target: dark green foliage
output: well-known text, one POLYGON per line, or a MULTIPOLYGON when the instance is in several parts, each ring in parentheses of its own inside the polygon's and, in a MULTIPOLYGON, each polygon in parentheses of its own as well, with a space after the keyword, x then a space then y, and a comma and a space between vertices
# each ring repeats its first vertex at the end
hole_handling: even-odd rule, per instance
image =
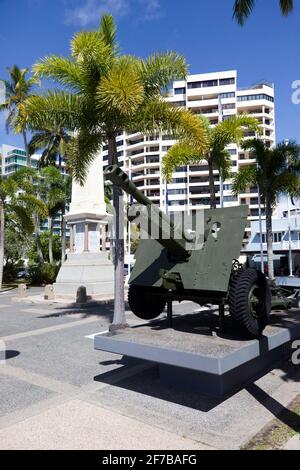
MULTIPOLYGON (((45 231, 40 234, 41 245, 44 258, 46 262, 49 262, 49 252, 48 248, 49 240, 49 232, 45 231)), ((54 262, 59 262, 61 255, 61 241, 59 235, 53 235, 53 252, 54 262)), ((30 249, 28 253, 29 261, 29 265, 33 266, 38 263, 38 258, 36 245, 36 241, 33 239, 30 249)))
POLYGON ((37 266, 30 268, 30 281, 32 285, 51 284, 55 282, 60 266, 60 264, 55 264, 45 263, 43 267, 37 266))
POLYGON ((4 265, 3 276, 5 281, 14 281, 16 278, 20 268, 24 267, 24 258, 26 258, 32 241, 32 236, 26 234, 18 229, 15 225, 11 226, 8 222, 5 231, 5 244, 4 257, 5 261, 4 265))

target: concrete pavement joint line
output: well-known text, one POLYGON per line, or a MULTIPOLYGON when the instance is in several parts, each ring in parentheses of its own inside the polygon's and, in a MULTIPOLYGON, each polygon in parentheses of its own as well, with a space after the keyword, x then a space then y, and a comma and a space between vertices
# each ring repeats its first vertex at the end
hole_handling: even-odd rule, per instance
POLYGON ((1 340, 5 342, 27 337, 40 335, 43 334, 70 328, 83 324, 86 324, 95 322, 99 322, 99 319, 94 317, 90 317, 92 318, 87 318, 85 319, 72 321, 61 325, 57 325, 49 327, 42 328, 34 330, 31 330, 27 332, 19 333, 2 337, 0 337, 1 340))
MULTIPOLYGON (((42 401, 37 404, 11 413, 1 418, 0 419, 0 429, 3 429, 39 414, 49 409, 70 401, 74 399, 79 399, 87 401, 90 394, 111 386, 149 368, 153 367, 153 364, 143 363, 133 367, 125 371, 121 370, 116 372, 116 376, 112 377, 110 383, 103 383, 99 384, 94 382, 81 388, 69 384, 65 384, 66 389, 61 392, 63 383, 43 376, 25 371, 19 375, 17 375, 17 368, 11 368, 11 375, 15 377, 41 387, 46 388, 58 393, 58 395, 42 401), (45 384, 49 380, 50 385, 55 386, 50 388, 45 384), (56 382, 59 387, 56 387, 56 382)), ((2 372, 5 373, 4 367, 2 372)))
POLYGON ((78 386, 69 384, 55 379, 49 378, 45 376, 16 367, 6 364, 0 367, 0 374, 6 375, 12 377, 14 377, 25 382, 53 391, 57 393, 75 393, 80 389, 78 386))

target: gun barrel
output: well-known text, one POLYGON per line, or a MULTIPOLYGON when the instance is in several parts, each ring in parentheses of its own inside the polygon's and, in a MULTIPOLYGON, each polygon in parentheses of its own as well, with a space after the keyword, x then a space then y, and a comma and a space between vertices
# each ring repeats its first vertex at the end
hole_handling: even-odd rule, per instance
POLYGON ((122 170, 119 166, 113 165, 106 168, 104 172, 104 177, 115 185, 121 188, 128 194, 132 195, 135 200, 141 204, 147 206, 152 204, 152 201, 147 198, 142 192, 138 190, 134 183, 130 180, 128 175, 124 172, 122 170))
MULTIPOLYGON (((106 168, 104 175, 105 179, 110 181, 117 186, 123 189, 126 193, 131 195, 137 202, 147 207, 151 206, 153 208, 153 212, 157 215, 157 224, 160 230, 163 224, 170 227, 170 239, 165 239, 162 233, 158 240, 160 244, 168 249, 171 254, 175 256, 179 256, 187 258, 190 254, 185 248, 184 236, 180 239, 175 239, 174 235, 176 231, 173 222, 168 215, 163 213, 157 206, 153 204, 151 200, 146 197, 142 192, 138 190, 134 183, 130 180, 127 174, 123 172, 121 168, 116 165, 113 165, 106 168)), ((148 213, 150 218, 151 213, 150 209, 148 213)))

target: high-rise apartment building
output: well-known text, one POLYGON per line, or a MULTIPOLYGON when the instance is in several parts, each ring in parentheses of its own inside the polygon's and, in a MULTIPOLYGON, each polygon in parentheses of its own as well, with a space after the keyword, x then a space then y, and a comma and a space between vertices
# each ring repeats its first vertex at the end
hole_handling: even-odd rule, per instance
MULTIPOLYGON (((118 157, 125 171, 130 173, 137 187, 164 211, 172 212, 197 210, 209 207, 210 199, 208 177, 208 168, 205 161, 199 164, 179 168, 173 175, 172 182, 167 186, 168 196, 166 198, 166 184, 163 180, 161 171, 163 158, 168 150, 175 142, 170 136, 166 135, 145 136, 139 133, 128 135, 119 135, 118 140, 118 157)), ((275 144, 275 127, 274 86, 265 82, 261 82, 249 88, 238 88, 238 79, 237 72, 233 70, 213 73, 191 75, 184 81, 175 81, 172 88, 165 100, 175 105, 185 107, 197 114, 206 116, 212 126, 216 125, 219 121, 227 119, 231 116, 246 113, 255 117, 261 122, 262 130, 262 137, 270 147, 275 144)), ((249 217, 253 220, 258 219, 258 194, 256 188, 249 189, 246 193, 236 197, 232 195, 232 179, 223 183, 223 199, 225 207, 240 204, 249 204, 250 208, 249 217)), ((236 172, 241 166, 251 163, 255 164, 254 160, 249 160, 249 153, 240 149, 233 143, 228 149, 232 157, 232 173, 236 172)), ((217 170, 215 176, 215 184, 218 204, 220 205, 220 176, 217 170)), ((103 163, 107 166, 107 147, 103 147, 103 163)), ((247 133, 246 137, 254 137, 252 133, 247 133)))
MULTIPOLYGON (((9 176, 19 169, 27 166, 26 151, 25 153, 24 149, 9 145, 3 144, 0 148, 1 162, 1 176, 9 176)), ((37 167, 40 156, 41 155, 35 154, 31 156, 31 163, 33 167, 37 167)))

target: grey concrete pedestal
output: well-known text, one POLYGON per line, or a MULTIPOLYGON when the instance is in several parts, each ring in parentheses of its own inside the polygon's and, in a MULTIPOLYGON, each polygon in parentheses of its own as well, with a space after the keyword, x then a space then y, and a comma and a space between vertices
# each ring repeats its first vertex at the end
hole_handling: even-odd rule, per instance
POLYGON ((87 295, 90 297, 95 298, 105 294, 113 296, 114 289, 113 276, 113 264, 108 258, 108 254, 105 252, 91 253, 70 253, 66 261, 62 265, 54 285, 55 296, 71 297, 75 300, 78 287, 82 286, 86 287, 87 295))
POLYGON ((218 336, 218 317, 213 313, 204 313, 174 317, 174 329, 168 329, 166 319, 137 326, 118 332, 96 336, 94 340, 95 349, 146 360, 156 364, 159 369, 161 381, 178 388, 191 390, 198 393, 218 397, 234 392, 276 367, 280 361, 293 354, 291 344, 294 339, 300 338, 300 311, 292 310, 285 312, 277 312, 271 316, 270 325, 265 329, 264 334, 260 339, 250 339, 242 338, 229 316, 225 320, 225 332, 222 336, 218 336), (211 334, 202 334, 204 324, 211 334))

